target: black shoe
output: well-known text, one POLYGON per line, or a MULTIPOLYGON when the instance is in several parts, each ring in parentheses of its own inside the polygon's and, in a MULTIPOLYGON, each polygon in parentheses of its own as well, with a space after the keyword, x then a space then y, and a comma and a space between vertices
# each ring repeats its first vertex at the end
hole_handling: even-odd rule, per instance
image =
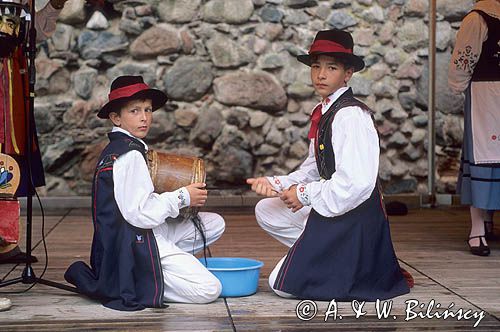
POLYGON ((494 240, 495 238, 493 230, 494 230, 494 225, 493 221, 484 221, 485 232, 485 236, 486 240, 494 240))
POLYGON ((473 236, 469 238, 467 242, 469 247, 470 252, 474 255, 483 256, 489 256, 490 254, 490 249, 487 245, 483 244, 483 238, 485 238, 485 236, 473 236), (469 242, 472 239, 476 239, 474 238, 479 238, 480 243, 479 246, 471 246, 469 242))
POLYGON ((18 248, 20 247, 16 247, 11 251, 4 253, 0 254, 0 264, 11 264, 26 263, 29 261, 30 263, 34 263, 38 262, 38 260, 35 256, 31 256, 28 258, 27 254, 23 252, 18 248))

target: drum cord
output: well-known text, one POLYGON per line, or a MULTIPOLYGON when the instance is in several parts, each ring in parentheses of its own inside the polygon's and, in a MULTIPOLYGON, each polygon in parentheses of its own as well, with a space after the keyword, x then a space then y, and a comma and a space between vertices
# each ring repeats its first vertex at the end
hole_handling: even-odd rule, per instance
POLYGON ((190 218, 195 228, 195 236, 193 244, 193 254, 194 252, 194 247, 197 239, 196 238, 197 231, 199 232, 202 238, 203 244, 203 255, 205 262, 205 266, 207 266, 207 250, 208 252, 208 257, 212 257, 212 255, 210 251, 210 248, 208 248, 204 226, 198 213, 197 213, 192 217, 190 218))

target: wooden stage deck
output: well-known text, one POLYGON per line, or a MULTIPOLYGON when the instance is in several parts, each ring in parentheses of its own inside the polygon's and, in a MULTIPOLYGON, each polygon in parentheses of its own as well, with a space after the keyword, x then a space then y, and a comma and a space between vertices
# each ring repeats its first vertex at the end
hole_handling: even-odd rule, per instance
MULTIPOLYGON (((30 286, 22 284, 11 285, 0 289, 14 303, 11 310, 0 313, 0 331, 238 331, 426 331, 431 330, 500 331, 500 241, 490 241, 491 255, 483 258, 470 255, 465 242, 469 227, 468 210, 461 208, 444 208, 413 210, 405 217, 391 217, 391 230, 397 254, 402 266, 413 274, 416 283, 410 294, 393 299, 389 318, 377 319, 374 303, 366 303, 363 308, 367 315, 356 318, 350 303, 338 303, 337 320, 331 314, 325 323, 325 314, 329 302, 317 302, 317 316, 309 321, 301 321, 296 314, 297 300, 282 299, 274 295, 267 284, 267 278, 273 266, 286 252, 286 248, 263 232, 256 224, 252 211, 247 209, 218 210, 226 219, 226 233, 211 249, 213 256, 237 256, 256 258, 264 262, 258 293, 249 297, 220 299, 208 305, 171 304, 167 309, 148 309, 138 312, 121 312, 108 309, 97 303, 75 294, 39 284, 27 292, 16 294, 30 286), (454 304, 449 311, 458 314, 460 307, 465 317, 436 318, 436 312, 441 312, 454 304), (429 312, 434 318, 416 318, 406 321, 416 313, 425 314, 432 299, 436 306, 429 312), (407 315, 407 305, 413 299, 425 307, 412 309, 407 315), (477 327, 473 327, 481 314, 485 314, 477 327), (437 302, 441 308, 436 310, 437 302)), ((50 263, 44 278, 63 283, 63 274, 68 265, 75 260, 88 260, 92 231, 90 210, 66 210, 51 212, 45 219, 45 231, 50 263)), ((45 260, 41 236, 41 216, 34 216, 34 252, 41 262, 34 265, 36 275, 41 275, 45 260)), ((23 266, 0 265, 0 278, 7 280, 20 276, 23 266)), ((497 226, 500 230, 500 219, 496 215, 497 226)))

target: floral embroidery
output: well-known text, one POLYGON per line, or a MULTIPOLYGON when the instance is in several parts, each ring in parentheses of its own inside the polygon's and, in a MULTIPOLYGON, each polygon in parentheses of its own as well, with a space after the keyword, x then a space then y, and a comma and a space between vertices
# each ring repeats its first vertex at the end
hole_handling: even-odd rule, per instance
POLYGON ((178 198, 179 200, 178 205, 179 209, 183 207, 187 206, 187 203, 185 195, 183 190, 182 189, 178 191, 180 192, 179 193, 178 198))
POLYGON ((454 64, 456 65, 456 69, 459 69, 465 71, 469 74, 473 74, 473 69, 477 63, 478 59, 478 54, 474 54, 472 51, 472 47, 469 45, 465 47, 465 50, 458 50, 458 54, 457 52, 458 57, 454 60, 454 64))
POLYGON ((302 204, 306 206, 310 204, 308 191, 307 190, 306 185, 301 183, 297 185, 297 195, 299 200, 302 204))
POLYGON ((274 182, 278 187, 281 192, 282 190, 283 192, 284 188, 281 182, 278 177, 273 177, 274 182))

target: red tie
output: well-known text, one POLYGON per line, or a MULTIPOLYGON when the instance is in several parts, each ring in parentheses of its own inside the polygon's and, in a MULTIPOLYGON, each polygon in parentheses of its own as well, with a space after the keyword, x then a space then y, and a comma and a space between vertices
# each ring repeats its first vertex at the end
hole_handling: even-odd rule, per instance
POLYGON ((318 129, 319 122, 321 118, 322 114, 321 109, 322 111, 322 106, 320 103, 313 111, 311 115, 311 125, 310 130, 308 136, 309 139, 312 139, 316 137, 316 133, 318 129))

